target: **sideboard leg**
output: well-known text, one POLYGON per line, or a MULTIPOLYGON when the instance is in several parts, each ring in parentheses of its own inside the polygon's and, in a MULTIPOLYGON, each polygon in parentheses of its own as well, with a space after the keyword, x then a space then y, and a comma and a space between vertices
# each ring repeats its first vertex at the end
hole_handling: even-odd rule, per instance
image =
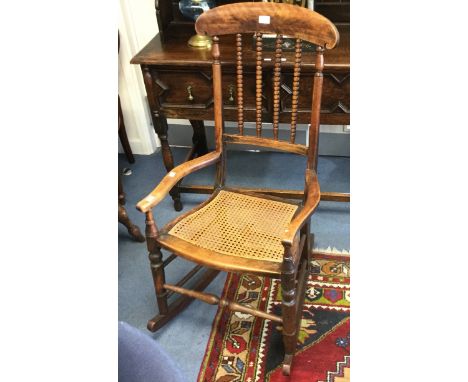
POLYGON ((120 97, 118 97, 118 135, 123 149, 127 159, 129 163, 135 163, 135 159, 129 143, 125 125, 123 117, 122 109, 121 108, 120 97))
POLYGON ((206 137, 205 128, 203 120, 189 120, 192 126, 193 130, 193 134, 192 141, 195 148, 195 152, 198 157, 208 153, 208 150, 206 137))
MULTIPOLYGON (((153 120, 155 131, 160 139, 163 159, 164 165, 168 173, 174 168, 174 162, 173 157, 168 141, 168 127, 166 118, 162 116, 155 112, 153 120)), ((181 201, 178 185, 177 185, 169 192, 172 198, 174 203, 174 209, 179 212, 183 207, 181 201)))
POLYGON ((144 242, 145 238, 142 234, 139 228, 134 224, 131 221, 124 206, 120 203, 118 203, 118 222, 122 224, 126 227, 129 234, 134 240, 140 242, 144 242))
MULTIPOLYGON (((149 66, 143 64, 141 67, 150 109, 152 112, 152 119, 155 131, 161 142, 163 161, 167 171, 170 172, 174 167, 174 162, 172 153, 168 143, 168 132, 167 119, 159 113, 160 108, 159 99, 155 97, 154 86, 155 80, 149 66)), ((180 198, 180 193, 177 185, 171 190, 170 194, 173 200, 175 210, 179 212, 182 208, 182 204, 180 198)))
POLYGON ((121 178, 119 173, 118 180, 118 222, 122 224, 126 227, 128 232, 133 239, 140 242, 144 242, 145 238, 142 234, 138 227, 132 223, 130 219, 124 206, 126 202, 125 193, 124 194, 121 178))

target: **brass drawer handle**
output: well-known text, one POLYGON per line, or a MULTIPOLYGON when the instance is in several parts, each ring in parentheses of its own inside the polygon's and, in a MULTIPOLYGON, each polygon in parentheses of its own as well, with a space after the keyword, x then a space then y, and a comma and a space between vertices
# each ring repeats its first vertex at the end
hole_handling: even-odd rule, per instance
POLYGON ((187 86, 187 88, 188 98, 187 96, 188 101, 193 101, 194 99, 193 95, 192 94, 192 86, 188 85, 190 86, 187 86))
POLYGON ((229 85, 229 96, 228 101, 230 102, 234 102, 234 96, 233 98, 234 90, 234 85, 229 85))

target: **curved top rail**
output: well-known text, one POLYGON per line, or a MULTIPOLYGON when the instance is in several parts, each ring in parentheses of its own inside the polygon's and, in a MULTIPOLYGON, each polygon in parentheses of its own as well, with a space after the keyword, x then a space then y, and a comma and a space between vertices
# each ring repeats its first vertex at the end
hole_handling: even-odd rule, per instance
POLYGON ((198 34, 214 36, 241 33, 252 33, 256 32, 281 34, 301 39, 329 49, 335 47, 339 40, 338 30, 332 22, 318 13, 303 7, 282 3, 258 2, 243 2, 230 4, 216 7, 204 13, 197 19, 195 27, 198 34))

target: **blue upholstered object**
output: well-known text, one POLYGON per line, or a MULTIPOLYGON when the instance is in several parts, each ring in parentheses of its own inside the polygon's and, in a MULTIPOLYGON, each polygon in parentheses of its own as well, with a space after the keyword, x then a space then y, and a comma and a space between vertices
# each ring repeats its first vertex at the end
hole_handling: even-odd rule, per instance
POLYGON ((124 322, 119 321, 118 346, 118 360, 119 382, 187 382, 172 360, 158 344, 155 340, 150 337, 139 330, 124 322))

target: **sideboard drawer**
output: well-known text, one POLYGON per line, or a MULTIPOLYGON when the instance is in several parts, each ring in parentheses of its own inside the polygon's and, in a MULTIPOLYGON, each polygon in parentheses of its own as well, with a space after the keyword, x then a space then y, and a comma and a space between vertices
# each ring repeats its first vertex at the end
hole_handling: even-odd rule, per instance
MULTIPOLYGON (((188 71, 154 70, 152 74, 154 79, 154 95, 162 110, 167 117, 174 117, 178 115, 183 118, 194 118, 213 119, 213 85, 211 72, 202 70, 196 71, 188 71)), ((222 91, 224 114, 226 120, 237 120, 237 98, 238 94, 236 73, 230 72, 224 72, 222 75, 222 91)), ((245 72, 243 80, 243 101, 245 118, 252 118, 255 116, 256 94, 255 83, 255 73, 245 72)), ((267 98, 262 90, 263 106, 263 112, 267 114, 267 98)))
MULTIPOLYGON (((237 75, 234 73, 223 73, 222 76, 223 81, 222 85, 223 91, 223 114, 226 121, 237 121, 238 119, 237 107, 238 103, 237 75)), ((243 72, 243 99, 244 121, 252 121, 256 120, 256 78, 254 72, 243 72)), ((266 92, 266 82, 264 77, 262 89, 262 112, 264 120, 266 121, 270 119, 268 112, 268 98, 266 92)))
MULTIPOLYGON (((237 99, 238 95, 237 82, 237 77, 235 73, 223 73, 222 76, 223 100, 224 109, 227 110, 234 108, 238 109, 237 108, 237 99)), ((244 73, 243 82, 243 104, 244 110, 255 110, 256 100, 256 90, 255 73, 244 73)))
POLYGON ((153 77, 155 82, 155 86, 154 90, 157 101, 162 109, 174 108, 205 109, 211 107, 213 102, 212 91, 212 85, 211 72, 207 71, 192 71, 194 72, 182 71, 158 70, 153 73, 153 77))
POLYGON ((324 73, 322 100, 322 105, 321 107, 322 113, 343 113, 350 114, 350 73, 324 73))
MULTIPOLYGON (((323 84, 323 89, 321 107, 321 119, 322 123, 335 123, 334 120, 339 119, 343 120, 348 119, 349 122, 350 104, 349 92, 350 88, 350 73, 324 73, 323 84)), ((307 122, 310 117, 311 99, 313 84, 313 74, 307 75, 305 74, 301 76, 299 86, 298 111, 298 121, 303 123, 307 122)), ((293 77, 292 73, 286 73, 282 78, 281 103, 281 109, 282 115, 280 119, 284 122, 289 118, 292 111, 292 83, 293 77)))

